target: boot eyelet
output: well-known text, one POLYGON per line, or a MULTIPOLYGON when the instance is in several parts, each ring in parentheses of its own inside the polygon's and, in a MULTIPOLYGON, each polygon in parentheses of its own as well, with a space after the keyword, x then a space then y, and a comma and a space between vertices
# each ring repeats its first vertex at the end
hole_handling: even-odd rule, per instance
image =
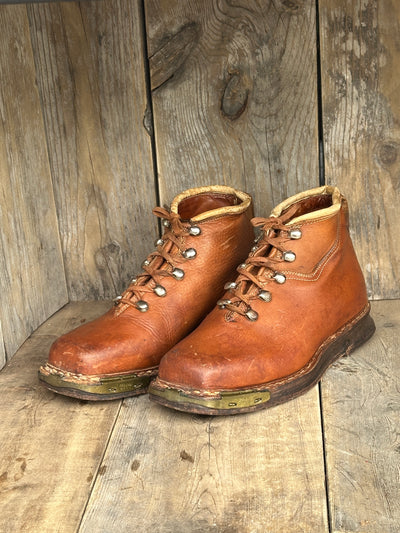
POLYGON ((222 299, 218 301, 217 304, 221 309, 225 308, 227 304, 228 305, 231 304, 231 300, 227 299, 222 299))
POLYGON ((164 219, 162 222, 162 225, 167 228, 171 227, 170 226, 170 222, 168 220, 164 219))
POLYGON ((302 233, 300 229, 293 229, 289 231, 289 235, 290 239, 297 240, 301 238, 302 237, 302 233))
POLYGON ((150 261, 146 259, 147 260, 143 261, 142 266, 141 264, 142 268, 143 268, 149 265, 150 263, 150 261))
POLYGON ((195 249, 193 248, 189 248, 182 252, 183 257, 186 259, 192 259, 196 257, 197 253, 195 249))
POLYGON ((260 290, 258 297, 262 300, 266 302, 270 302, 272 298, 272 296, 270 292, 265 290, 260 290))
POLYGON ((147 302, 143 300, 138 300, 135 304, 136 308, 141 312, 146 312, 149 308, 149 306, 147 302))
POLYGON ((135 284, 137 282, 137 278, 135 277, 131 279, 130 284, 135 284))
POLYGON ((192 236, 197 236, 201 234, 201 228, 197 226, 191 226, 189 229, 189 234, 192 236))
POLYGON ((163 239, 160 238, 156 240, 154 244, 156 246, 154 247, 162 246, 164 243, 163 239))
POLYGON ((237 283, 235 282, 227 282, 224 286, 224 290, 233 290, 237 288, 237 283))
POLYGON ((165 288, 164 287, 160 285, 156 285, 153 290, 153 291, 157 296, 162 297, 166 296, 167 292, 165 288))
POLYGON ((258 245, 254 245, 251 249, 252 254, 253 253, 257 251, 258 249, 258 245))
POLYGON ((120 302, 122 298, 122 296, 120 295, 116 297, 116 299, 115 297, 113 301, 115 306, 117 306, 120 302))
POLYGON ((246 316, 248 320, 252 321, 256 321, 258 318, 258 313, 252 309, 250 308, 247 312, 246 310, 245 316, 246 316))
POLYGON ((243 263, 239 265, 238 268, 239 269, 246 269, 247 265, 246 263, 243 263))
POLYGON ((277 283, 281 284, 285 283, 286 279, 285 275, 281 273, 276 272, 273 277, 273 278, 277 283))
POLYGON ((288 262, 292 262, 295 261, 296 257, 295 253, 291 251, 286 251, 285 253, 284 251, 283 257, 284 261, 288 262))
POLYGON ((174 268, 172 271, 172 276, 177 280, 181 280, 183 279, 185 274, 183 270, 179 268, 174 268))

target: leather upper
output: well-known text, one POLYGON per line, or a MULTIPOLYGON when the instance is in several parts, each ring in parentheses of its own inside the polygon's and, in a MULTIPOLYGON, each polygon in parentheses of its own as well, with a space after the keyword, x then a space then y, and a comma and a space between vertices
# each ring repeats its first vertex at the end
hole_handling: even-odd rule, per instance
MULTIPOLYGON (((251 197, 228 187, 213 186, 185 191, 172 203, 171 217, 182 229, 177 242, 182 250, 192 248, 196 250, 196 258, 184 259, 176 244, 169 242, 158 246, 155 258, 150 255, 150 270, 153 262, 157 262, 159 268, 171 271, 171 266, 162 258, 163 246, 168 246, 168 254, 177 261, 177 266, 184 271, 184 278, 180 281, 169 275, 162 276, 162 285, 166 290, 166 295, 161 298, 152 291, 155 281, 144 272, 138 277, 137 286, 131 285, 122 296, 121 302, 102 316, 60 337, 52 346, 48 362, 59 369, 74 373, 88 375, 104 375, 125 373, 157 366, 162 356, 181 339, 196 327, 213 306, 222 293, 225 282, 234 275, 237 264, 247 257, 254 235, 250 220, 252 215, 251 197), (135 306, 139 298, 145 299, 148 305, 147 312, 140 312, 135 306), (193 222, 201 229, 200 235, 192 236, 188 231, 193 222), (147 292, 140 294, 140 287, 145 285, 147 292)), ((172 231, 168 227, 164 233, 172 231)))
MULTIPOLYGON (((251 286, 243 296, 258 315, 258 320, 252 321, 234 309, 245 310, 246 303, 235 301, 235 291, 228 291, 223 297, 233 303, 224 308, 216 307, 196 330, 169 351, 162 361, 159 370, 159 379, 180 388, 191 390, 214 390, 244 388, 284 378, 304 367, 322 343, 363 310, 368 303, 364 279, 355 254, 348 230, 348 212, 346 200, 334 188, 321 188, 309 192, 299 199, 295 197, 285 203, 284 209, 276 211, 275 216, 284 216, 288 208, 295 205, 294 212, 286 223, 287 230, 276 231, 277 245, 296 254, 293 262, 282 261, 282 252, 270 246, 263 251, 267 267, 261 277, 264 289, 271 293, 271 302, 263 301, 257 295, 261 289, 254 286, 242 274, 236 279, 251 286), (286 281, 280 284, 272 278, 271 266, 286 277, 286 281), (301 231, 301 239, 291 239, 288 232, 294 229, 301 231)), ((265 224, 273 224, 275 219, 265 219, 265 224)), ((253 276, 258 268, 252 267, 253 276)), ((250 257, 258 254, 256 250, 250 257)))

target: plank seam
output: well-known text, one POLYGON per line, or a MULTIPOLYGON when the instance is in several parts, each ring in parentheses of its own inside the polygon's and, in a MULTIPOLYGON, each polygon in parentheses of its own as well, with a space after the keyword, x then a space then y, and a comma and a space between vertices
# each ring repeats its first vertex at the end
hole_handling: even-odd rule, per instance
POLYGON ((318 125, 318 138, 319 160, 319 182, 320 186, 326 185, 325 170, 324 140, 323 121, 322 83, 321 55, 320 44, 319 2, 320 0, 316 0, 316 8, 315 12, 316 16, 316 50, 317 94, 317 103, 318 125))
POLYGON ((123 400, 120 400, 120 404, 115 416, 114 420, 104 447, 103 452, 100 459, 89 490, 87 499, 83 507, 82 513, 80 518, 78 527, 76 533, 80 532, 84 518, 93 493, 93 491, 98 479, 100 469, 103 464, 105 456, 108 450, 109 444, 113 435, 116 424, 120 414, 122 408, 123 400))
POLYGON ((332 533, 332 518, 330 506, 329 495, 329 490, 328 469, 327 462, 325 436, 324 417, 323 408, 322 387, 321 380, 318 384, 319 401, 320 409, 321 430, 322 442, 323 458, 324 470, 325 484, 326 501, 327 515, 328 529, 328 533, 332 533))
MULTIPOLYGON (((144 0, 139 1, 139 8, 141 23, 141 38, 143 45, 142 47, 143 55, 144 73, 145 81, 147 102, 148 120, 150 124, 150 130, 148 133, 150 137, 154 178, 154 189, 157 205, 160 205, 160 188, 158 176, 158 166, 156 145, 155 132, 154 116, 151 86, 151 77, 147 41, 146 18, 146 13, 144 0)), ((157 219, 159 234, 161 236, 162 231, 160 219, 157 219)))

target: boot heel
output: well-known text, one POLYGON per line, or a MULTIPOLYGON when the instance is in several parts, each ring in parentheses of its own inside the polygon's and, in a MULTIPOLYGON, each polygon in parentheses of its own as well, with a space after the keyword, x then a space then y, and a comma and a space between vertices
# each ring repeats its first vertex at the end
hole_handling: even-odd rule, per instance
POLYGON ((343 333, 330 345, 325 354, 325 359, 330 359, 328 366, 341 357, 349 355, 354 350, 363 344, 372 336, 376 329, 374 321, 369 313, 360 319, 351 329, 343 333))
POLYGON ((375 331, 375 324, 368 311, 360 320, 354 320, 329 338, 320 348, 316 353, 314 357, 314 362, 306 372, 301 369, 297 376, 293 375, 283 380, 278 380, 270 384, 269 389, 271 396, 268 406, 276 405, 294 398, 305 392, 315 385, 320 380, 327 369, 336 361, 340 358, 348 355, 357 348, 363 344, 372 336, 375 331))

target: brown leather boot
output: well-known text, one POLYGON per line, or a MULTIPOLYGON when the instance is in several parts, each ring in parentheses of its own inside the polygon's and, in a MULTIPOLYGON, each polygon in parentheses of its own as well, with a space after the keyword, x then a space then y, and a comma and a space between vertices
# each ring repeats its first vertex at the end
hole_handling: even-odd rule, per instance
POLYGON ((376 329, 370 316, 365 284, 349 235, 347 202, 336 187, 321 187, 297 195, 278 205, 268 219, 254 218, 253 225, 262 227, 262 234, 245 263, 239 266, 236 280, 226 285, 227 292, 218 305, 197 329, 166 354, 161 363, 158 377, 150 387, 150 398, 160 403, 179 410, 215 415, 248 412, 279 404, 300 395, 317 383, 328 366, 341 356, 349 353, 368 339, 376 329))
POLYGON ((81 326, 58 339, 51 348, 48 363, 40 368, 39 376, 45 386, 58 393, 91 400, 113 399, 140 394, 146 392, 150 381, 156 374, 161 357, 179 341, 197 326, 223 293, 226 281, 235 274, 237 263, 247 258, 254 236, 252 224, 252 203, 249 195, 226 186, 210 186, 185 191, 173 200, 170 211, 160 208, 154 208, 154 214, 163 219, 164 235, 156 242, 157 248, 142 265, 143 272, 135 278, 125 292, 115 300, 116 305, 100 318, 81 326))

